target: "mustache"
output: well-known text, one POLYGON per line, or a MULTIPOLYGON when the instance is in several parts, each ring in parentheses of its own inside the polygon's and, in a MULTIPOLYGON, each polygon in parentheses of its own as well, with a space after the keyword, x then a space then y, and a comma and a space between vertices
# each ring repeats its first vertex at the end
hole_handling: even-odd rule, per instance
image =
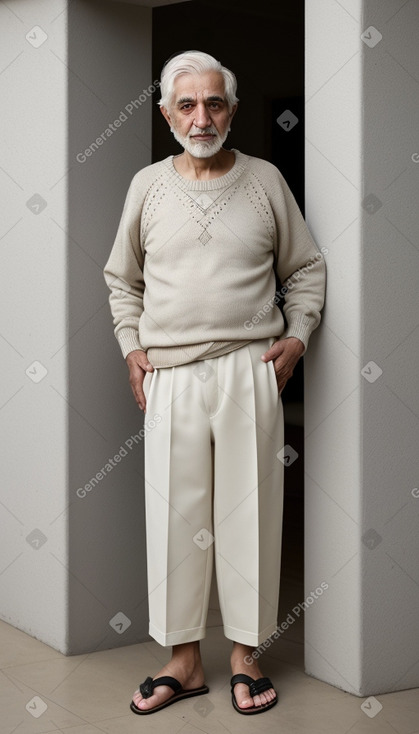
POLYGON ((218 134, 217 130, 212 127, 208 127, 210 128, 202 129, 194 129, 190 131, 189 131, 188 135, 190 136, 199 135, 207 135, 211 134, 217 136, 218 136, 218 134))

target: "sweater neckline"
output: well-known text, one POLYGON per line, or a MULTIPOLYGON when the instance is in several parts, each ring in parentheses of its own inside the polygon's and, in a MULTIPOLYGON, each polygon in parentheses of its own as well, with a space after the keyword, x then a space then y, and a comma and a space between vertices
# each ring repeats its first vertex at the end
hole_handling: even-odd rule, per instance
POLYGON ((164 161, 169 168, 179 186, 184 190, 207 191, 219 189, 226 187, 236 181, 243 172, 250 157, 242 153, 233 147, 232 150, 235 155, 235 161, 233 167, 225 175, 209 180, 194 180, 183 177, 176 169, 174 165, 174 155, 168 156, 164 161))

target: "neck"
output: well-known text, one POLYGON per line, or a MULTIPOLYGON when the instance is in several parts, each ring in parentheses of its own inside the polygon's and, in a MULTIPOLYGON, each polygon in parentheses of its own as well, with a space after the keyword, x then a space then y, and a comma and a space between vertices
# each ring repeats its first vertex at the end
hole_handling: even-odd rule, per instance
POLYGON ((221 148, 219 152, 212 156, 207 158, 199 158, 192 156, 186 149, 181 155, 177 156, 174 160, 177 171, 187 178, 195 180, 207 180, 223 175, 234 166, 234 153, 221 148))

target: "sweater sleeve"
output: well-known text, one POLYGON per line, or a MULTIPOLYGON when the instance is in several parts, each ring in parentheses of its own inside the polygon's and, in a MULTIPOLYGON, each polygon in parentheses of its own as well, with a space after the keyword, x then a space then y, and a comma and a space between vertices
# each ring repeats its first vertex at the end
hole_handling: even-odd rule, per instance
POLYGON ((274 247, 274 266, 282 285, 281 294, 284 298, 283 310, 287 323, 286 329, 280 338, 297 337, 304 343, 304 354, 307 348, 310 335, 320 322, 320 313, 324 303, 325 296, 326 270, 323 252, 319 250, 310 233, 301 212, 289 187, 279 170, 274 168, 278 184, 270 191, 270 200, 276 223, 277 235, 274 247))
POLYGON ((113 246, 108 260, 103 271, 106 283, 111 291, 109 300, 114 326, 114 332, 120 346, 124 358, 133 350, 142 349, 139 333, 139 319, 143 312, 144 280, 143 276, 144 256, 141 246, 140 237, 140 223, 143 198, 138 186, 138 173, 132 180, 126 196, 124 207, 113 246))

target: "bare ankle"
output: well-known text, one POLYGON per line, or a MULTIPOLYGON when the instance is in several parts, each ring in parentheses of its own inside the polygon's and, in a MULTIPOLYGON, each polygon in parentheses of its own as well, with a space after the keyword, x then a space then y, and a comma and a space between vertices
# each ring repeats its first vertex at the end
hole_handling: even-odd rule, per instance
POLYGON ((190 663, 192 662, 195 665, 201 662, 200 650, 199 645, 199 641, 179 644, 172 647, 172 659, 181 659, 190 663))
POLYGON ((243 655, 248 654, 254 651, 255 647, 236 642, 233 642, 232 655, 245 654, 243 655))

